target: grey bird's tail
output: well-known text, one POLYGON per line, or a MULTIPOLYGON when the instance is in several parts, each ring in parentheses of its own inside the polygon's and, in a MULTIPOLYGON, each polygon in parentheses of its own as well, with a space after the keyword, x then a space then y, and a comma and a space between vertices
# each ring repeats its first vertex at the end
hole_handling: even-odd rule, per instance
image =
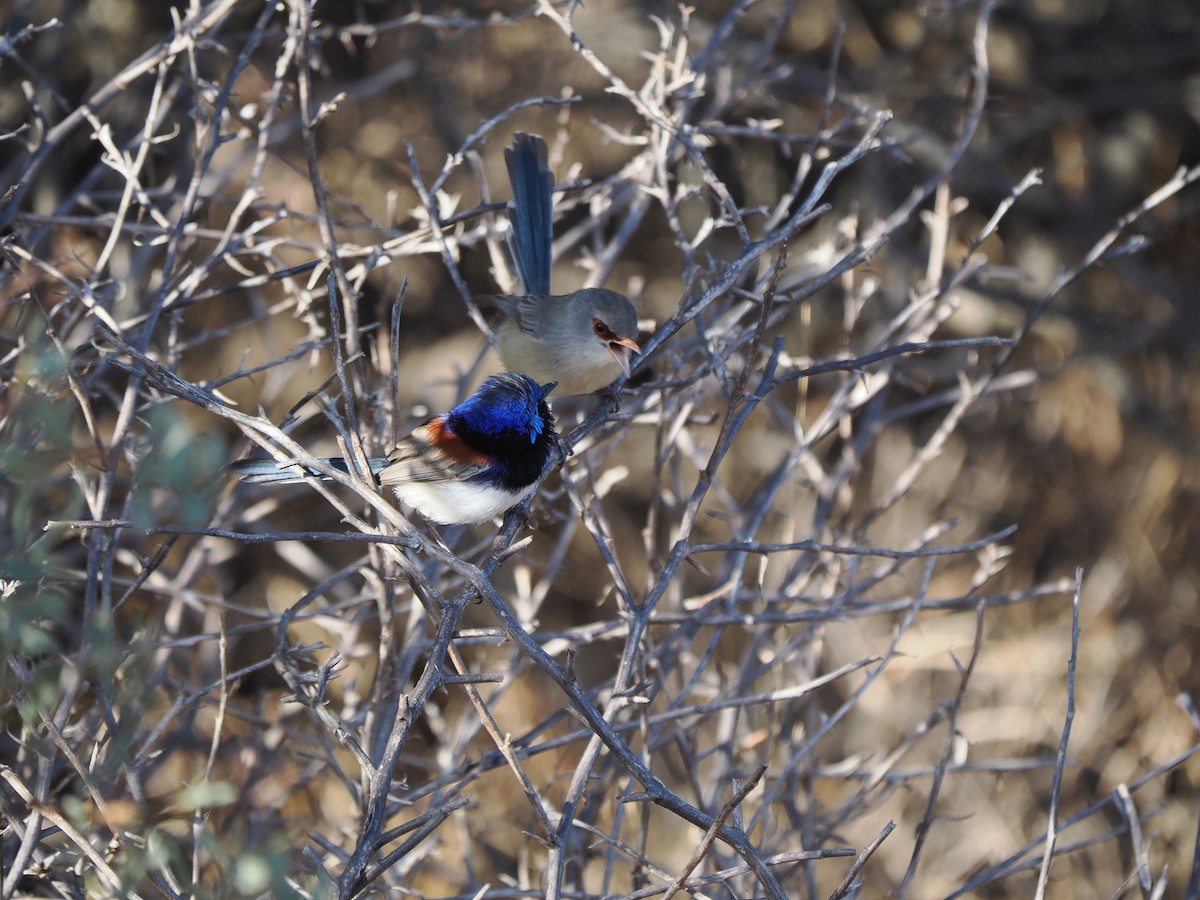
POLYGON ((509 207, 511 247, 526 294, 550 295, 552 236, 552 197, 554 179, 548 165, 548 153, 545 141, 537 135, 520 132, 515 135, 513 146, 505 149, 505 159, 514 199, 509 207))
MULTIPOLYGON (((234 462, 227 467, 229 471, 247 483, 262 484, 277 484, 298 483, 309 477, 321 480, 333 480, 314 469, 296 464, 281 464, 271 459, 247 459, 234 462)), ((348 473, 351 471, 348 463, 343 457, 318 459, 333 469, 348 473)), ((375 474, 388 464, 387 457, 373 457, 367 459, 371 472, 375 474)))

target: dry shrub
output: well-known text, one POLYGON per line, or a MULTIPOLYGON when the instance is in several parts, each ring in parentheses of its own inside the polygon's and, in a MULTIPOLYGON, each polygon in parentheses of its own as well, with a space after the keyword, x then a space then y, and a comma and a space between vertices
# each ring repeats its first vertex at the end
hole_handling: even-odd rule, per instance
MULTIPOLYGON (((3 493, 3 895, 315 896, 405 892, 426 896, 882 896, 1031 895, 1058 881, 1079 895, 1183 888, 1192 862, 1195 710, 1170 705, 1188 679, 1197 581, 1161 571, 1194 545, 1195 474, 1130 416, 1148 383, 1194 412, 1172 269, 1200 170, 1178 169, 1188 131, 1173 106, 1115 123, 1024 89, 1048 59, 1090 85, 1100 69, 1079 36, 1119 34, 1122 20, 1075 22, 979 5, 844 11, 832 3, 443 5, 214 2, 170 13, 158 4, 62 2, 10 12, 1 60, 4 270, 0 275, 0 489, 3 493), (307 461, 310 453, 378 454, 431 410, 448 408, 494 367, 471 294, 511 288, 502 148, 517 129, 546 135, 558 177, 556 288, 602 283, 630 294, 644 319, 643 356, 615 411, 592 399, 556 403, 574 454, 503 527, 430 529, 351 476, 270 492, 228 483, 222 465, 248 451, 307 461), (1175 632, 1120 614, 1152 576, 1175 592, 1175 632), (1124 332, 1151 347, 1140 378, 1095 345, 1124 332), (1108 487, 1115 470, 1136 474, 1131 501, 1108 487), (1144 286, 1145 307, 1122 308, 1129 283, 1144 286), (1120 308, 1124 318, 1097 337, 1097 316, 1120 308)), ((1183 3, 1133 39, 1162 50, 1190 26, 1183 3)))

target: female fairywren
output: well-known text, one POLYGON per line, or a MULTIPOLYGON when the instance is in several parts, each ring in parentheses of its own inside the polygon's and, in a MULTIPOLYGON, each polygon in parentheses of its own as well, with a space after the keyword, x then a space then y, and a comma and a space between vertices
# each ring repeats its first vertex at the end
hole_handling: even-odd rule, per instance
POLYGON ((550 295, 553 177, 544 140, 538 136, 519 132, 504 153, 512 190, 510 243, 525 293, 521 295, 480 295, 476 301, 493 312, 497 351, 508 370, 526 372, 539 381, 556 381, 561 395, 586 394, 605 388, 621 374, 630 375, 630 355, 641 351, 636 339, 637 315, 632 303, 620 293, 602 288, 584 288, 566 295, 550 295))

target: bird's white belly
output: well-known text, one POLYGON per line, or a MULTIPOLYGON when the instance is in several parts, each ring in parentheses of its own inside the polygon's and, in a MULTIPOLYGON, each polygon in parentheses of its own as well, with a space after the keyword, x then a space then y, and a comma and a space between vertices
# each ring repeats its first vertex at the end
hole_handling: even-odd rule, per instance
POLYGON ((393 486, 399 500, 438 524, 474 523, 489 520, 504 512, 522 500, 532 490, 532 486, 522 491, 513 491, 491 485, 457 482, 405 482, 393 486))

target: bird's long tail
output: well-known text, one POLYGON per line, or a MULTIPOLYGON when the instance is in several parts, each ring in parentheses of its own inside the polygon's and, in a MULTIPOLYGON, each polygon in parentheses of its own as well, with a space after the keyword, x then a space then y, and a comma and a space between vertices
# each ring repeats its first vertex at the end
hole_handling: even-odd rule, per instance
MULTIPOLYGON (((244 482, 258 484, 275 484, 298 483, 309 477, 325 480, 332 480, 314 469, 296 464, 281 464, 269 459, 247 459, 234 462, 228 467, 230 472, 236 475, 244 482)), ((343 457, 318 459, 335 470, 350 473, 350 466, 343 457)), ((372 473, 377 473, 388 464, 387 457, 372 457, 367 460, 372 473)))
POLYGON ((539 136, 526 133, 516 133, 513 146, 505 149, 505 158, 513 196, 510 206, 511 247, 526 294, 548 295, 550 291, 552 239, 552 197, 554 179, 548 165, 548 153, 545 141, 539 136))

